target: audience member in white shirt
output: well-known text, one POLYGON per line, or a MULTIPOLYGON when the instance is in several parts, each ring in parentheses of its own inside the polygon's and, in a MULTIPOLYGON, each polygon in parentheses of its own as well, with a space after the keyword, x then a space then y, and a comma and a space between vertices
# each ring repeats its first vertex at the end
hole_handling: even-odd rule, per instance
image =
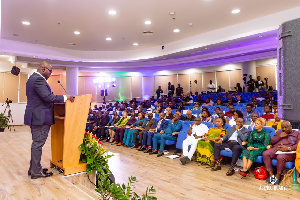
POLYGON ((207 87, 207 91, 210 92, 215 92, 215 85, 212 81, 211 79, 210 82, 207 87))
POLYGON ((203 135, 205 135, 208 131, 209 130, 207 126, 205 124, 201 124, 201 119, 198 117, 196 117, 194 122, 188 130, 188 136, 183 142, 182 149, 183 147, 183 157, 181 158, 180 159, 182 165, 185 165, 189 159, 190 161, 191 159, 194 154, 196 150, 197 144, 199 139, 201 139, 203 135), (190 149, 188 152, 188 148, 190 144, 191 145, 190 149))

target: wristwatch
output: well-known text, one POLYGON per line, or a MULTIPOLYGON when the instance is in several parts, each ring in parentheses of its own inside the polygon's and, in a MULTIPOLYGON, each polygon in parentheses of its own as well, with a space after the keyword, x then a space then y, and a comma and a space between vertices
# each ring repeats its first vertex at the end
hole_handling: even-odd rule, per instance
POLYGON ((288 147, 288 150, 291 151, 291 147, 288 147))

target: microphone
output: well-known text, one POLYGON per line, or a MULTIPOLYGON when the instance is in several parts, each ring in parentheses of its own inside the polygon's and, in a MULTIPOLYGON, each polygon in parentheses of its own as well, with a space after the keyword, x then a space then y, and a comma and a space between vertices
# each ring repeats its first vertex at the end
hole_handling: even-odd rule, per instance
POLYGON ((67 95, 67 92, 60 82, 61 81, 57 81, 63 89, 67 95))

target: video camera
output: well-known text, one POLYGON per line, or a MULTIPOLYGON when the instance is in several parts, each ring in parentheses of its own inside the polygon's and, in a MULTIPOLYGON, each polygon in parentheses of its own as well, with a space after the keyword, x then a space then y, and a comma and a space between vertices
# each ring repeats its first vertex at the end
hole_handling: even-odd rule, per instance
POLYGON ((7 98, 8 99, 4 102, 9 105, 11 102, 12 104, 12 100, 10 100, 7 98))

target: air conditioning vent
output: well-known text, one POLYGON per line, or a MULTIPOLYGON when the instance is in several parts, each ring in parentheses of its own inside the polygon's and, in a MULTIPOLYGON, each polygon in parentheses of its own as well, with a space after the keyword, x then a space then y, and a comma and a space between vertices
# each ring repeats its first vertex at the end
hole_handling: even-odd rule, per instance
POLYGON ((141 35, 148 36, 152 36, 153 35, 153 31, 143 31, 143 34, 141 35))

